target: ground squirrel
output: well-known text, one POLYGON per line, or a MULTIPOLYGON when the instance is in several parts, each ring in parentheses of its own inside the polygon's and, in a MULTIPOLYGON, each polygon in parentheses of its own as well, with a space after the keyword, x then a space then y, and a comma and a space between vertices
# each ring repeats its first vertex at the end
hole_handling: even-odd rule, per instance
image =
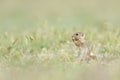
POLYGON ((85 34, 82 32, 76 32, 78 33, 74 33, 72 36, 72 39, 76 46, 79 47, 80 51, 78 54, 78 56, 81 62, 82 61, 88 61, 92 59, 96 59, 96 56, 92 54, 92 50, 88 47, 86 40, 85 34))

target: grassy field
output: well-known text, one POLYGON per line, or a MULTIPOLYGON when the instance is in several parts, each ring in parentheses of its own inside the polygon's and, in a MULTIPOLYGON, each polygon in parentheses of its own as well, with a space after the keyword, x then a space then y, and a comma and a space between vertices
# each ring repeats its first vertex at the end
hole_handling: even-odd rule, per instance
POLYGON ((89 4, 87 0, 79 0, 81 1, 75 0, 76 1, 68 0, 64 1, 64 0, 59 1, 55 0, 50 1, 34 0, 36 1, 28 0, 17 0, 19 1, 13 0, 1 0, 0 3, 0 60, 0 80, 119 80, 120 71, 119 55, 120 57, 120 31, 119 24, 120 18, 119 1, 115 0, 106 1, 96 0, 91 0, 89 4), (78 48, 74 44, 71 39, 72 34, 79 31, 83 31, 86 35, 88 44, 91 45, 95 45, 94 52, 97 55, 103 55, 109 57, 116 57, 112 62, 107 62, 103 64, 100 62, 92 61, 89 63, 77 63, 76 56, 78 52, 78 48))

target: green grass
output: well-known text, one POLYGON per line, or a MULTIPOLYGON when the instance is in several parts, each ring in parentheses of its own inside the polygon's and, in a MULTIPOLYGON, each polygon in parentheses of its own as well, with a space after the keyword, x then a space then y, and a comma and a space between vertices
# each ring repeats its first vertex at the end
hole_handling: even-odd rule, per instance
POLYGON ((107 63, 104 65, 100 63, 93 61, 89 63, 76 63, 77 59, 76 58, 78 48, 76 48, 71 39, 71 36, 74 32, 81 31, 81 30, 86 33, 87 40, 89 44, 94 44, 96 45, 95 50, 96 54, 101 55, 114 56, 119 56, 119 38, 120 40, 119 33, 119 28, 117 27, 111 27, 114 29, 109 30, 109 27, 105 29, 103 28, 96 27, 92 28, 86 27, 75 27, 77 28, 72 27, 68 27, 64 28, 44 26, 40 26, 40 27, 30 31, 31 30, 25 31, 27 32, 15 33, 6 32, 2 34, 1 33, 0 44, 0 58, 1 74, 4 74, 4 76, 1 75, 1 78, 6 79, 10 78, 15 80, 28 79, 32 80, 35 79, 40 80, 38 79, 46 80, 51 79, 49 80, 54 80, 58 79, 59 80, 63 79, 64 80, 68 79, 73 80, 85 79, 86 80, 91 79, 89 80, 103 79, 108 79, 112 80, 117 77, 119 78, 118 76, 119 72, 116 70, 119 70, 119 63, 118 61, 111 64, 112 63, 107 63), (14 75, 16 76, 14 78, 13 74, 14 75))
POLYGON ((72 1, 68 0, 64 1, 64 0, 59 1, 54 0, 50 1, 36 1, 23 0, 25 1, 17 0, 19 1, 11 0, 4 1, 0 1, 0 6, 1 4, 0 11, 0 80, 119 80, 120 71, 119 55, 120 57, 120 33, 119 12, 120 14, 119 5, 117 0, 105 1, 103 2, 99 0, 98 1, 92 0, 89 4, 87 0, 83 0, 77 1, 79 0, 72 1), (116 57, 116 60, 113 60, 113 62, 108 62, 103 64, 99 62, 94 61, 90 61, 89 63, 84 62, 78 64, 76 56, 78 52, 78 48, 74 44, 71 39, 72 34, 79 31, 86 33, 86 38, 89 45, 95 45, 94 49, 94 53, 99 56, 99 55, 103 55, 107 57, 116 57))

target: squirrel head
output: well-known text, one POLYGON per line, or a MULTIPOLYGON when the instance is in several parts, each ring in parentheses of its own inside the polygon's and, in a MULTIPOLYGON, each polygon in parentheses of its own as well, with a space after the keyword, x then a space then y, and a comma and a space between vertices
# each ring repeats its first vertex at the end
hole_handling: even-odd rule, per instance
POLYGON ((80 46, 80 45, 85 43, 85 34, 82 32, 76 32, 78 33, 74 33, 72 36, 72 39, 76 46, 80 46))

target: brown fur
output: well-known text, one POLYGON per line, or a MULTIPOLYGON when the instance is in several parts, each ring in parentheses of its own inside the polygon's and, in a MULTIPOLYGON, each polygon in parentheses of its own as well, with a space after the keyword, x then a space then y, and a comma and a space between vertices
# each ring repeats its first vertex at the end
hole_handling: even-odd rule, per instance
POLYGON ((79 56, 81 61, 87 60, 88 61, 92 59, 96 59, 96 56, 95 55, 91 55, 91 51, 92 52, 88 46, 86 40, 85 34, 82 32, 76 32, 78 33, 74 33, 72 36, 72 39, 76 46, 79 47, 80 51, 79 55, 78 53, 78 58, 79 56))

